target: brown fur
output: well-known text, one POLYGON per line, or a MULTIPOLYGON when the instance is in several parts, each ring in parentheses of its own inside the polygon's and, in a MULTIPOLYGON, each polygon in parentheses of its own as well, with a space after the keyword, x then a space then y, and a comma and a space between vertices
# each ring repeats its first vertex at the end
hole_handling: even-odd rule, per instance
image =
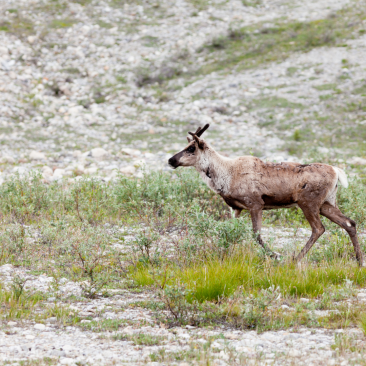
MULTIPOLYGON (((320 219, 321 214, 346 230, 352 241, 359 264, 363 265, 363 256, 358 242, 355 222, 343 215, 337 206, 335 201, 338 179, 336 168, 326 164, 317 163, 304 165, 297 163, 267 163, 255 157, 245 156, 234 159, 227 159, 218 154, 201 138, 202 130, 198 128, 198 133, 190 133, 194 138, 185 149, 173 156, 168 162, 175 168, 179 166, 194 166, 200 173, 203 178, 214 191, 221 195, 227 204, 234 209, 237 218, 243 209, 249 210, 251 217, 254 231, 257 235, 257 240, 262 247, 268 250, 264 244, 260 235, 262 220, 262 211, 297 206, 301 208, 312 229, 312 235, 296 259, 301 260, 320 236, 324 233, 325 229, 320 219)), ((208 129, 207 124, 203 130, 208 129)))

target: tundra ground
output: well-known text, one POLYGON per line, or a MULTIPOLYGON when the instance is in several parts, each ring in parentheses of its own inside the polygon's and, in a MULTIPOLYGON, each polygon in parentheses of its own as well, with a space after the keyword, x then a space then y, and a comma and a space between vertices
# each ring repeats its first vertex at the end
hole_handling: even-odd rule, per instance
POLYGON ((221 199, 208 190, 191 170, 171 172, 165 163, 169 157, 184 146, 186 132, 208 123, 212 124, 205 138, 219 151, 229 156, 252 154, 267 160, 323 161, 346 169, 351 183, 347 190, 340 188, 338 203, 344 213, 357 222, 363 252, 365 246, 365 75, 366 62, 365 1, 234 1, 172 1, 6 0, 0 3, 0 147, 0 221, 1 241, 0 264, 1 302, 0 363, 24 365, 81 364, 222 365, 365 365, 366 333, 366 270, 357 267, 348 236, 324 218, 327 230, 300 266, 294 266, 290 259, 305 243, 310 233, 301 211, 294 209, 266 212, 263 232, 267 244, 283 255, 282 261, 272 261, 255 245, 247 214, 236 221, 221 199))

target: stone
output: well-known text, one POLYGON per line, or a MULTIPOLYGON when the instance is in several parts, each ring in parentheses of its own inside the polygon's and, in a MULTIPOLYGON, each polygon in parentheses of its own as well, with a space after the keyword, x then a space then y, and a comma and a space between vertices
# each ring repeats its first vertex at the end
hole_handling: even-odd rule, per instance
POLYGON ((6 324, 9 326, 15 326, 18 324, 16 323, 18 322, 10 321, 6 324))
POLYGON ((364 158, 353 156, 355 157, 353 157, 349 160, 347 162, 348 164, 357 165, 366 165, 366 159, 364 158))
POLYGON ((90 323, 91 321, 92 320, 88 320, 84 319, 79 322, 81 323, 90 323))
POLYGON ((32 151, 29 156, 30 159, 33 160, 45 160, 46 158, 45 154, 41 152, 36 151, 32 151))
POLYGON ((299 350, 293 349, 289 351, 288 355, 291 357, 297 357, 301 355, 301 352, 299 350))
POLYGON ((53 181, 61 181, 63 177, 64 177, 66 173, 64 169, 58 168, 56 168, 52 176, 47 179, 52 182, 53 181))
POLYGON ((97 173, 98 172, 98 168, 96 167, 92 167, 90 168, 86 168, 84 171, 85 174, 92 175, 97 173))
POLYGON ((5 155, 0 158, 0 163, 3 164, 7 163, 9 164, 13 164, 15 163, 15 159, 12 157, 8 155, 5 155))
POLYGON ((233 340, 241 338, 240 337, 240 335, 235 333, 226 333, 224 334, 225 338, 233 340))
POLYGON ((57 322, 57 317, 51 317, 45 320, 49 321, 48 322, 53 324, 57 322))
POLYGON ((121 173, 125 175, 131 175, 135 174, 136 170, 137 169, 133 166, 125 166, 127 167, 122 167, 120 170, 121 173))
POLYGON ((62 350, 55 350, 57 349, 53 350, 50 352, 52 356, 59 357, 65 357, 66 355, 66 353, 62 350))
POLYGON ((141 155, 141 152, 139 150, 128 148, 124 148, 121 150, 121 154, 126 155, 132 156, 133 157, 137 157, 141 155))
POLYGON ((1 266, 0 267, 0 272, 2 273, 6 272, 10 272, 13 271, 14 267, 12 264, 5 264, 1 266))
POLYGON ((108 153, 105 149, 101 148, 95 148, 91 150, 91 156, 94 158, 99 159, 103 159, 104 157, 108 155, 108 153))
POLYGON ((309 299, 305 298, 300 298, 300 302, 304 303, 308 303, 311 301, 309 299))
POLYGON ((46 326, 43 324, 35 324, 34 327, 34 329, 41 331, 45 330, 46 326))
POLYGON ((289 306, 284 304, 284 305, 281 306, 281 309, 286 310, 290 309, 290 307, 289 306))
POLYGON ((30 44, 33 44, 35 42, 36 38, 36 36, 29 36, 28 35, 27 40, 30 44))
POLYGON ((53 169, 48 166, 43 166, 42 169, 42 174, 43 178, 48 179, 50 179, 53 175, 54 174, 53 169))

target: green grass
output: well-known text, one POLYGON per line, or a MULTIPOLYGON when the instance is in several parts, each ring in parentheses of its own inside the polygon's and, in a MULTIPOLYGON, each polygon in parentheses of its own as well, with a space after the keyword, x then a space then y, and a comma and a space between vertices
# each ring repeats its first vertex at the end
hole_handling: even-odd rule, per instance
MULTIPOLYGON (((170 280, 167 284, 173 284, 177 279, 191 291, 189 300, 208 301, 215 301, 233 295, 239 287, 246 293, 256 293, 271 286, 279 287, 284 296, 305 297, 315 298, 323 294, 328 289, 334 286, 343 286, 347 279, 359 286, 364 286, 366 282, 366 269, 360 268, 355 263, 333 262, 334 263, 324 262, 318 265, 305 265, 305 268, 299 268, 293 264, 286 263, 277 265, 270 262, 265 262, 249 256, 245 256, 237 258, 228 258, 222 261, 216 260, 182 269, 172 268, 169 274, 170 280)), ((143 286, 156 284, 148 268, 144 267, 131 274, 138 285, 143 286)))
POLYGON ((366 313, 361 313, 359 317, 359 326, 366 336, 366 313))
POLYGON ((335 83, 331 84, 326 84, 315 86, 313 87, 316 89, 321 91, 326 90, 332 90, 336 88, 337 86, 337 84, 333 84, 335 83))
POLYGON ((291 102, 284 98, 276 97, 267 98, 269 97, 265 98, 260 98, 252 102, 252 108, 263 108, 267 109, 280 108, 285 108, 292 109, 296 108, 301 109, 305 107, 303 105, 299 103, 295 103, 291 102))
POLYGON ((61 28, 67 28, 72 26, 75 22, 74 20, 69 19, 65 19, 61 20, 59 19, 55 19, 51 21, 50 26, 52 28, 60 29, 61 28))
POLYGON ((205 74, 222 70, 228 71, 234 67, 237 71, 250 68, 258 67, 258 64, 276 61, 281 61, 285 59, 291 54, 298 51, 305 52, 318 47, 327 46, 333 46, 344 40, 354 36, 354 32, 360 28, 360 22, 365 18, 366 12, 358 11, 352 7, 339 10, 333 17, 309 22, 279 22, 270 28, 266 26, 260 29, 256 29, 252 27, 247 27, 229 32, 228 36, 215 39, 201 50, 206 52, 206 59, 209 63, 198 70, 198 74, 205 74))
POLYGON ((117 340, 132 341, 135 345, 139 346, 143 345, 144 346, 153 346, 160 345, 166 338, 167 337, 158 336, 142 333, 140 333, 132 335, 128 335, 119 333, 111 337, 115 340, 117 340))

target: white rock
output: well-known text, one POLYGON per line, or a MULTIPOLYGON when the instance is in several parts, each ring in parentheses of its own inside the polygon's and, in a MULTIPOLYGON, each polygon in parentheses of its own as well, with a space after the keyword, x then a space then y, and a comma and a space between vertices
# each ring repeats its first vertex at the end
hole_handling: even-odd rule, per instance
POLYGON ((14 268, 15 267, 11 264, 5 264, 1 266, 0 267, 0 271, 1 273, 6 272, 11 272, 14 268))
POLYGON ((311 301, 309 299, 305 298, 300 298, 300 302, 304 303, 308 303, 311 301))
POLYGON ((6 324, 9 326, 16 326, 17 324, 17 323, 13 321, 10 321, 6 324))
POLYGON ((123 148, 121 151, 122 154, 131 156, 136 157, 140 156, 141 154, 142 153, 138 150, 129 148, 123 148))
POLYGON ((127 167, 122 167, 120 170, 121 173, 125 175, 132 175, 136 172, 136 168, 133 166, 125 166, 127 167))
POLYGON ((28 36, 27 39, 30 44, 33 44, 35 42, 36 38, 35 36, 28 36))
POLYGON ((54 172, 53 173, 53 169, 48 166, 43 166, 42 169, 42 174, 43 178, 48 179, 52 177, 54 172))
POLYGON ((43 324, 35 324, 34 327, 34 329, 39 330, 41 331, 45 329, 47 327, 43 324))
POLYGON ((108 156, 108 152, 105 149, 101 148, 95 148, 91 150, 91 156, 94 158, 100 159, 106 156, 107 154, 108 156))
POLYGON ((41 160, 46 159, 46 157, 44 153, 35 151, 32 151, 29 156, 31 160, 41 160))
POLYGON ((353 156, 355 157, 353 157, 349 160, 347 162, 348 164, 357 165, 366 165, 366 159, 359 157, 353 156))
POLYGON ((99 168, 93 167, 89 168, 86 168, 84 172, 86 174, 92 175, 97 173, 98 169, 99 168))
POLYGON ((53 178, 59 178, 57 177, 62 178, 65 174, 65 169, 57 168, 53 173, 53 178))
POLYGON ((88 320, 84 319, 79 322, 81 323, 90 323, 91 321, 92 320, 88 320))
POLYGON ((65 358, 61 358, 59 362, 60 362, 60 364, 64 365, 75 364, 75 360, 73 358, 63 357, 65 358))
POLYGON ((292 357, 297 357, 301 355, 301 352, 295 349, 294 349, 290 351, 289 352, 289 356, 292 357))
POLYGON ((281 310, 282 309, 286 310, 290 308, 289 306, 284 304, 284 305, 281 306, 281 310))
POLYGON ((12 157, 8 155, 5 155, 0 158, 0 163, 2 163, 5 164, 3 163, 13 164, 15 163, 15 159, 12 157))

